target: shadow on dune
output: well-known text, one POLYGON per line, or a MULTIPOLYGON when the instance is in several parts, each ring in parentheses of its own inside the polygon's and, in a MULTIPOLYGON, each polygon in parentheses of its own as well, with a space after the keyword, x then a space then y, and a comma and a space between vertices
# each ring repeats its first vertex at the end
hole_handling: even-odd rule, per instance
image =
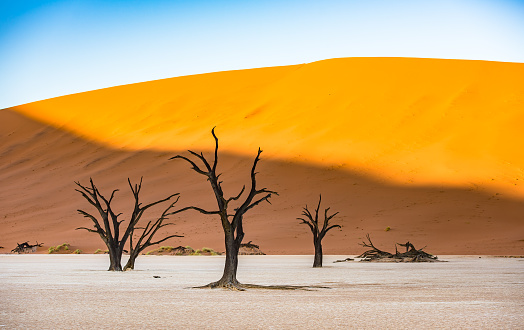
MULTIPOLYGON (((331 231, 324 241, 324 254, 354 254, 362 252, 359 242, 370 232, 375 245, 391 249, 394 243, 409 240, 417 246, 427 245, 428 252, 435 254, 524 254, 524 220, 524 201, 508 198, 502 193, 444 187, 411 187, 394 185, 353 172, 298 163, 265 159, 262 154, 258 179, 260 186, 278 191, 280 195, 248 213, 245 222, 246 241, 254 241, 267 254, 312 254, 311 232, 296 219, 305 203, 313 206, 322 192, 324 205, 341 214, 332 220, 343 228, 331 231)), ((26 240, 45 242, 45 247, 66 242, 89 253, 104 246, 97 236, 73 229, 89 222, 76 213, 76 209, 90 207, 75 191, 74 181, 86 182, 92 176, 102 192, 120 188, 115 205, 128 213, 130 195, 126 180, 138 181, 144 175, 143 198, 145 202, 176 192, 181 192, 180 206, 195 205, 212 209, 214 197, 206 181, 181 161, 167 161, 178 152, 132 151, 116 150, 85 140, 63 131, 31 120, 11 110, 1 110, 0 115, 0 200, 2 204, 0 219, 1 245, 8 248, 26 240)), ((208 246, 219 250, 223 249, 223 238, 219 221, 210 216, 187 212, 172 219, 177 225, 165 229, 186 236, 165 244, 177 245, 208 246)), ((223 173, 225 195, 236 195, 244 184, 248 184, 249 172, 256 150, 251 157, 227 154, 220 154, 219 172, 223 173)))

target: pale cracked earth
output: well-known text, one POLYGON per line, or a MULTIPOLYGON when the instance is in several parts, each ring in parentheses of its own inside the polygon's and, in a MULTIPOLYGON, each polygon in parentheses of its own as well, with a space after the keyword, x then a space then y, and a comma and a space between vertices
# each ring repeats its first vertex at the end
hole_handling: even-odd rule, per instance
POLYGON ((412 264, 346 262, 332 263, 343 256, 325 256, 324 268, 312 269, 312 256, 241 256, 238 275, 240 281, 247 283, 326 286, 330 288, 307 291, 282 291, 253 289, 243 292, 189 288, 216 280, 220 277, 223 264, 223 256, 207 257, 140 256, 137 260, 137 270, 123 273, 107 272, 108 255, 0 255, 0 329, 236 329, 256 328, 261 329, 344 328, 367 329, 414 329, 431 328, 524 329, 524 259, 469 256, 440 256, 449 262, 412 264))

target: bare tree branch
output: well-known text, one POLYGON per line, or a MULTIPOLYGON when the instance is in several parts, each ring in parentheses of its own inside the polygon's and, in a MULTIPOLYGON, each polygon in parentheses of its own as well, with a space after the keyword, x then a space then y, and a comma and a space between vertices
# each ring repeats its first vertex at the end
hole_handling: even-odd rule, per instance
POLYGON ((261 202, 266 201, 271 204, 269 201, 269 199, 272 195, 273 194, 269 194, 252 203, 250 205, 246 207, 245 211, 247 211, 261 203, 261 202))
POLYGON ((169 213, 167 214, 168 216, 180 213, 184 211, 192 209, 204 214, 208 215, 221 214, 221 212, 219 211, 208 211, 198 207, 190 206, 189 207, 185 207, 174 212, 169 213))
POLYGON ((297 218, 298 220, 302 220, 301 224, 303 223, 309 226, 312 232, 313 234, 315 230, 313 226, 310 222, 305 220, 306 219, 301 218, 297 218))
POLYGON ((240 192, 237 196, 233 197, 230 197, 226 202, 226 207, 228 203, 229 205, 229 202, 238 200, 241 196, 245 190, 245 185, 244 185, 240 192))
POLYGON ((100 231, 91 229, 84 227, 79 227, 74 230, 82 230, 80 229, 86 230, 90 232, 96 233, 100 233, 98 232, 100 231))
POLYGON ((142 211, 143 209, 144 211, 151 207, 169 200, 174 197, 180 195, 179 193, 175 193, 163 199, 146 205, 147 206, 142 207, 142 211))
POLYGON ((187 158, 179 155, 169 158, 169 160, 178 159, 182 159, 188 162, 192 165, 192 169, 199 173, 199 174, 206 175, 207 175, 207 172, 205 172, 198 167, 194 162, 187 158))
POLYGON ((181 238, 185 236, 175 235, 171 235, 169 236, 164 238, 158 241, 150 243, 150 245, 154 245, 159 244, 171 238, 176 238, 174 237, 181 238))

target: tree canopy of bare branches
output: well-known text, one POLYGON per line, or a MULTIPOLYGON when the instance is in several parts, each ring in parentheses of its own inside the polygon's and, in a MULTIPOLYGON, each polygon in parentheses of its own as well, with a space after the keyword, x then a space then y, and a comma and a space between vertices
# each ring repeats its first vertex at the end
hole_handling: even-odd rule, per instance
POLYGON ((181 159, 190 164, 192 169, 197 173, 205 177, 209 181, 217 202, 217 210, 206 210, 199 207, 189 206, 172 213, 172 214, 191 209, 207 215, 214 215, 219 216, 225 237, 226 258, 223 275, 221 279, 206 286, 212 288, 221 287, 236 290, 242 290, 247 286, 239 283, 236 277, 238 262, 238 254, 240 246, 244 237, 243 222, 244 215, 250 210, 261 203, 265 201, 269 202, 269 198, 273 195, 278 193, 265 188, 259 189, 256 186, 256 168, 259 161, 262 150, 259 148, 251 169, 250 178, 251 183, 246 195, 246 189, 245 185, 236 196, 225 198, 222 186, 222 181, 219 180, 220 174, 217 174, 218 156, 218 139, 213 128, 211 133, 215 141, 214 159, 211 164, 202 153, 197 153, 190 150, 188 152, 199 161, 201 165, 187 157, 180 155, 175 156, 169 159, 181 159), (231 202, 235 202, 239 204, 232 212, 229 211, 231 202), (244 194, 243 202, 239 201, 244 194))
POLYGON ((93 228, 82 227, 76 228, 86 230, 92 233, 97 233, 107 246, 110 259, 110 264, 109 271, 122 271, 121 260, 125 245, 129 239, 130 250, 129 251, 130 257, 123 270, 134 269, 135 261, 139 254, 147 247, 158 244, 168 239, 175 237, 183 237, 178 235, 170 235, 154 242, 153 238, 159 229, 172 224, 163 222, 168 218, 168 214, 177 202, 179 197, 178 193, 173 194, 163 199, 144 205, 139 200, 139 196, 142 186, 142 178, 139 184, 133 185, 128 177, 128 183, 134 197, 134 204, 131 216, 127 223, 127 226, 121 228, 121 225, 125 220, 118 219, 123 213, 115 213, 111 204, 115 195, 118 190, 113 190, 109 198, 106 198, 95 185, 91 178, 89 186, 85 186, 77 182, 75 182, 79 189, 75 189, 98 211, 98 216, 93 215, 83 210, 77 210, 80 214, 91 220, 93 224, 93 228), (162 213, 155 221, 151 220, 147 223, 145 227, 138 227, 139 223, 144 213, 150 208, 156 205, 169 201, 176 196, 176 198, 162 213), (136 230, 138 239, 133 243, 136 230))
POLYGON ((311 231, 313 235, 313 240, 315 252, 313 267, 322 267, 323 256, 322 247, 322 240, 325 236, 328 231, 334 228, 341 228, 341 225, 330 225, 329 221, 338 214, 338 212, 328 215, 330 208, 326 208, 324 212, 324 218, 323 223, 320 228, 319 224, 319 212, 322 198, 320 194, 318 205, 315 211, 315 216, 310 212, 307 206, 303 208, 303 213, 302 211, 303 218, 298 218, 296 219, 301 220, 301 224, 305 224, 309 226, 311 231))

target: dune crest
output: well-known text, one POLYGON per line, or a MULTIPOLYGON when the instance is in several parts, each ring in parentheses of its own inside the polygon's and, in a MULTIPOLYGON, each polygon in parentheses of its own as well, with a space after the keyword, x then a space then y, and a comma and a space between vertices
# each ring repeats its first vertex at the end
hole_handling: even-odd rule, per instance
POLYGON ((173 78, 110 88, 55 98, 15 107, 15 111, 105 145, 128 150, 150 149, 159 151, 210 148, 209 130, 216 125, 222 144, 221 150, 242 155, 252 154, 259 145, 263 148, 265 157, 313 164, 360 172, 402 184, 417 185, 441 184, 490 190, 524 198, 524 189, 520 186, 524 179, 524 155, 521 151, 524 132, 520 127, 524 119, 524 64, 477 61, 401 58, 341 58, 299 65, 224 72, 173 78))

